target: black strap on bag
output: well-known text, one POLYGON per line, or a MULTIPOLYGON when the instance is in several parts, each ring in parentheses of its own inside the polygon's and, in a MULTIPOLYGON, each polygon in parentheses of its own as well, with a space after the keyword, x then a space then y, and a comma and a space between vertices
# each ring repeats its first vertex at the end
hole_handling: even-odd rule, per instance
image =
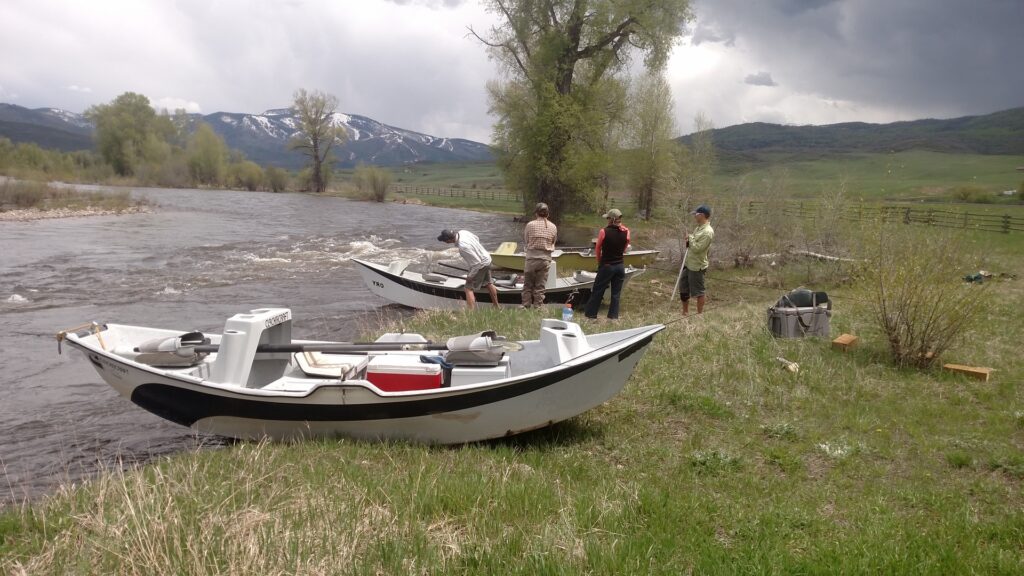
MULTIPOLYGON (((804 299, 810 296, 810 303, 811 313, 814 313, 813 309, 823 305, 831 312, 832 307, 832 303, 827 293, 823 291, 816 292, 804 289, 795 289, 783 295, 775 305, 769 308, 769 316, 778 308, 787 308, 795 310, 797 322, 803 337, 813 328, 802 316, 799 310, 808 306, 801 306, 793 300, 798 294, 804 299)), ((773 330, 773 332, 778 332, 782 330, 773 330)))

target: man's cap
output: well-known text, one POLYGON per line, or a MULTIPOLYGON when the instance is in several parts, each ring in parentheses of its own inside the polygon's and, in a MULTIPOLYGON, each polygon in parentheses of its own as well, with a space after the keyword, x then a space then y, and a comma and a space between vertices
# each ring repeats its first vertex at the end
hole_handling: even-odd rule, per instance
POLYGON ((705 205, 700 205, 690 214, 696 214, 700 213, 704 215, 705 217, 710 218, 711 216, 711 211, 709 207, 705 205))
POLYGON ((548 206, 545 202, 541 202, 536 204, 535 208, 535 212, 536 214, 540 214, 542 212, 548 212, 549 210, 548 206))
POLYGON ((619 209, 613 208, 605 213, 602 217, 605 218, 617 219, 622 217, 622 213, 619 209))
POLYGON ((440 241, 445 242, 452 241, 456 239, 456 234, 453 230, 447 229, 443 229, 437 239, 440 241))

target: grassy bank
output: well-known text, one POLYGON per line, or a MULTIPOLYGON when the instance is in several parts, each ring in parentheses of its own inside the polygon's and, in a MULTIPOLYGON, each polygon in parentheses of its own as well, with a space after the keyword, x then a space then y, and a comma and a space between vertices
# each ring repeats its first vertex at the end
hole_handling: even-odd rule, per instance
MULTIPOLYGON (((1024 570, 1024 411, 1021 310, 1024 305, 1024 279, 990 283, 994 307, 979 334, 949 353, 948 361, 998 368, 992 381, 983 383, 940 371, 922 372, 893 369, 886 361, 885 344, 852 286, 815 284, 835 298, 833 333, 859 334, 863 343, 847 354, 833 352, 825 340, 777 341, 764 330, 766 307, 778 298, 778 290, 762 288, 764 275, 756 269, 711 272, 709 311, 702 317, 675 322, 659 335, 622 394, 597 409, 548 429, 505 440, 455 447, 327 441, 290 444, 242 443, 229 448, 174 456, 143 468, 105 474, 96 480, 0 517, 0 568, 4 573, 119 574, 164 573, 217 574, 497 574, 866 573, 907 574, 1020 573, 1024 570), (800 364, 797 374, 780 369, 779 355, 800 364)), ((401 327, 435 337, 492 327, 511 337, 536 337, 537 313, 483 310, 476 313, 419 313, 401 327)), ((677 319, 677 304, 667 301, 673 278, 653 270, 627 287, 621 323, 586 325, 588 332, 677 319)), ((978 235, 964 238, 991 269, 1022 274, 1021 249, 1002 235, 978 235)), ((803 282, 809 271, 797 266, 785 272, 787 286, 803 282)))
POLYGON ((78 211, 83 210, 94 210, 108 212, 121 212, 138 207, 141 203, 131 199, 129 192, 125 191, 97 192, 82 192, 69 187, 61 187, 39 182, 10 180, 0 178, 0 211, 29 210, 45 211, 64 210, 78 211))

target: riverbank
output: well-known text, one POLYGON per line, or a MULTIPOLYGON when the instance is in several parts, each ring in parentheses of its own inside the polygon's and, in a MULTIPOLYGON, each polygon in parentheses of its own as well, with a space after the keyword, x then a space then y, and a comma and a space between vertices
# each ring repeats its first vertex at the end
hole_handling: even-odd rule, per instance
POLYGON ((16 180, 2 176, 0 180, 0 221, 16 221, 21 222, 47 219, 135 213, 149 211, 148 202, 132 199, 129 190, 103 191, 83 191, 61 183, 52 183, 16 180))
POLYGON ((139 205, 125 208, 111 209, 88 206, 84 208, 58 208, 45 210, 35 209, 20 209, 0 211, 0 222, 23 222, 59 218, 69 218, 114 215, 122 215, 148 213, 152 211, 151 207, 139 205))
MULTIPOLYGON (((1024 376, 1019 348, 1024 290, 1016 280, 991 284, 994 304, 982 335, 949 352, 950 361, 999 368, 991 382, 981 382, 941 371, 903 371, 886 363, 886 345, 865 306, 846 285, 818 285, 834 298, 833 334, 859 334, 860 345, 845 354, 832 350, 827 339, 775 340, 764 330, 765 312, 779 291, 762 287, 754 270, 712 271, 707 314, 679 321, 678 302, 669 300, 673 276, 649 270, 624 292, 622 320, 584 325, 588 333, 656 322, 673 322, 655 340, 623 394, 573 420, 513 438, 452 448, 330 440, 284 444, 250 443, 162 458, 151 466, 120 468, 0 517, 0 569, 6 573, 352 573, 538 574, 543 573, 647 574, 772 572, 787 573, 1020 573, 1024 568, 1020 550, 1024 516, 1024 402, 1019 385, 1024 376), (783 370, 776 356, 798 363, 799 372, 783 370)), ((540 312, 482 309, 475 313, 425 312, 379 329, 416 331, 431 339, 492 328, 511 338, 535 338, 540 312)), ((980 236, 972 247, 995 255, 1005 268, 1020 264, 1019 253, 1000 247, 1001 236, 980 236)))

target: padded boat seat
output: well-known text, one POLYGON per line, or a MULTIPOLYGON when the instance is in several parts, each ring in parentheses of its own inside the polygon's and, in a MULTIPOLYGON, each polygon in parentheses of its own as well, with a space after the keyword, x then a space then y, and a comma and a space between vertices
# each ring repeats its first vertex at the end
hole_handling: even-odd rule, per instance
POLYGON ((516 277, 512 277, 510 278, 494 278, 493 283, 497 286, 513 288, 516 286, 516 277))
POLYGON ((438 282, 438 283, 446 281, 446 276, 438 274, 432 273, 426 273, 422 275, 423 280, 430 282, 438 282))
POLYGON ((302 372, 308 376, 346 380, 356 378, 360 372, 367 366, 370 358, 366 355, 344 354, 328 354, 317 352, 300 352, 294 354, 295 362, 302 372))

